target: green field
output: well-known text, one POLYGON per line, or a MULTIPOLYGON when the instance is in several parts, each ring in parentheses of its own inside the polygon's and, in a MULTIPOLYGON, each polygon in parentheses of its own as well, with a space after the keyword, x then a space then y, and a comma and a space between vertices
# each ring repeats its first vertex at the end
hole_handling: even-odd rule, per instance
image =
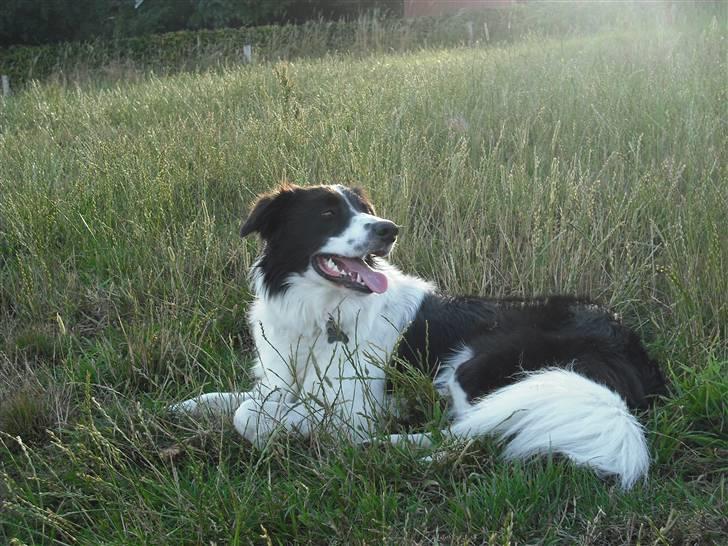
MULTIPOLYGON (((358 58, 343 56, 164 77, 147 74, 122 83, 104 75, 79 87, 49 83, 32 85, 0 104, 0 544, 263 544, 267 543, 518 544, 718 544, 728 534, 726 476, 728 469, 728 175, 726 26, 715 22, 692 29, 646 28, 559 39, 532 38, 503 47, 439 50, 358 58), (558 459, 516 464, 499 460, 499 446, 488 440, 460 447, 442 460, 424 462, 420 450, 389 446, 355 447, 330 438, 282 439, 262 453, 245 444, 226 421, 173 419, 165 406, 205 391, 246 389, 251 350, 244 314, 251 299, 245 276, 257 249, 256 240, 239 240, 237 229, 255 195, 285 180, 301 184, 336 181, 363 185, 378 204, 378 213, 404 225, 393 262, 454 292, 505 296, 573 292, 593 297, 615 308, 643 337, 671 381, 670 394, 643 418, 654 458, 649 480, 628 493, 558 459)), ((436 418, 427 381, 414 375, 394 379, 428 420, 436 418)))

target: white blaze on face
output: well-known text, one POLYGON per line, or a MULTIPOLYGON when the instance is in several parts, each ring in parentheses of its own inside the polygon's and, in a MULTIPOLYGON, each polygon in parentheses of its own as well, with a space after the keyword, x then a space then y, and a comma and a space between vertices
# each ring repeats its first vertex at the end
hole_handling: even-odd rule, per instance
POLYGON ((371 231, 368 226, 377 222, 387 221, 385 219, 366 213, 357 210, 350 201, 343 188, 338 186, 335 188, 342 196, 348 205, 353 215, 347 228, 340 234, 329 239, 319 252, 325 254, 332 254, 347 257, 363 257, 369 251, 369 247, 371 243, 371 231))

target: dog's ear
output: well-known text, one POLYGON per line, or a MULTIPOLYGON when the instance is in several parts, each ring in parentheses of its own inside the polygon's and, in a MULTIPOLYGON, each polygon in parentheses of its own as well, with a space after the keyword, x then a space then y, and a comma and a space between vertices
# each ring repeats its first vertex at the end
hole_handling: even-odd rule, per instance
POLYGON ((295 186, 285 184, 274 192, 260 196, 253 207, 249 215, 240 228, 240 236, 245 237, 254 232, 258 233, 265 239, 272 233, 275 228, 278 221, 279 213, 286 201, 295 188, 295 186))
POLYGON ((354 186, 350 188, 353 193, 357 195, 366 208, 369 214, 376 215, 375 209, 373 204, 370 200, 365 190, 358 186, 354 186))
POLYGON ((245 237, 254 232, 260 232, 265 231, 266 224, 268 224, 270 220, 270 209, 275 197, 271 195, 267 195, 259 198, 250 213, 248 217, 242 225, 240 229, 240 236, 245 237))

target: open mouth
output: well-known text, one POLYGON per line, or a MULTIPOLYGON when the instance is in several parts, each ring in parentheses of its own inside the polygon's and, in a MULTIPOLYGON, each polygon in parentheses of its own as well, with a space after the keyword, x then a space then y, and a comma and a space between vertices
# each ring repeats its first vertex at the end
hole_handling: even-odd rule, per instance
POLYGON ((375 271, 364 259, 347 257, 329 254, 320 254, 313 257, 312 262, 313 267, 319 275, 330 281, 350 289, 366 293, 384 293, 387 289, 387 278, 383 273, 375 271))

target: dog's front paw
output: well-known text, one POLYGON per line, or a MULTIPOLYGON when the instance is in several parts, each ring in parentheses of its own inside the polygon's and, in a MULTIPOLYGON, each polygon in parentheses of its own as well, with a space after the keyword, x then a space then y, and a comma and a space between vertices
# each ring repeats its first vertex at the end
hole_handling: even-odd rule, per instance
POLYGON ((168 411, 180 414, 191 414, 198 415, 203 413, 207 413, 213 415, 230 415, 246 400, 258 394, 254 391, 240 393, 236 392, 212 392, 168 406, 168 411))
POLYGON ((197 398, 193 398, 167 406, 167 411, 171 413, 178 414, 193 414, 199 412, 200 405, 197 398))
POLYGON ((249 399, 242 403, 235 413, 233 418, 233 422, 236 429, 243 437, 259 449, 264 447, 270 437, 276 429, 279 424, 277 417, 280 402, 276 400, 263 400, 249 399))

